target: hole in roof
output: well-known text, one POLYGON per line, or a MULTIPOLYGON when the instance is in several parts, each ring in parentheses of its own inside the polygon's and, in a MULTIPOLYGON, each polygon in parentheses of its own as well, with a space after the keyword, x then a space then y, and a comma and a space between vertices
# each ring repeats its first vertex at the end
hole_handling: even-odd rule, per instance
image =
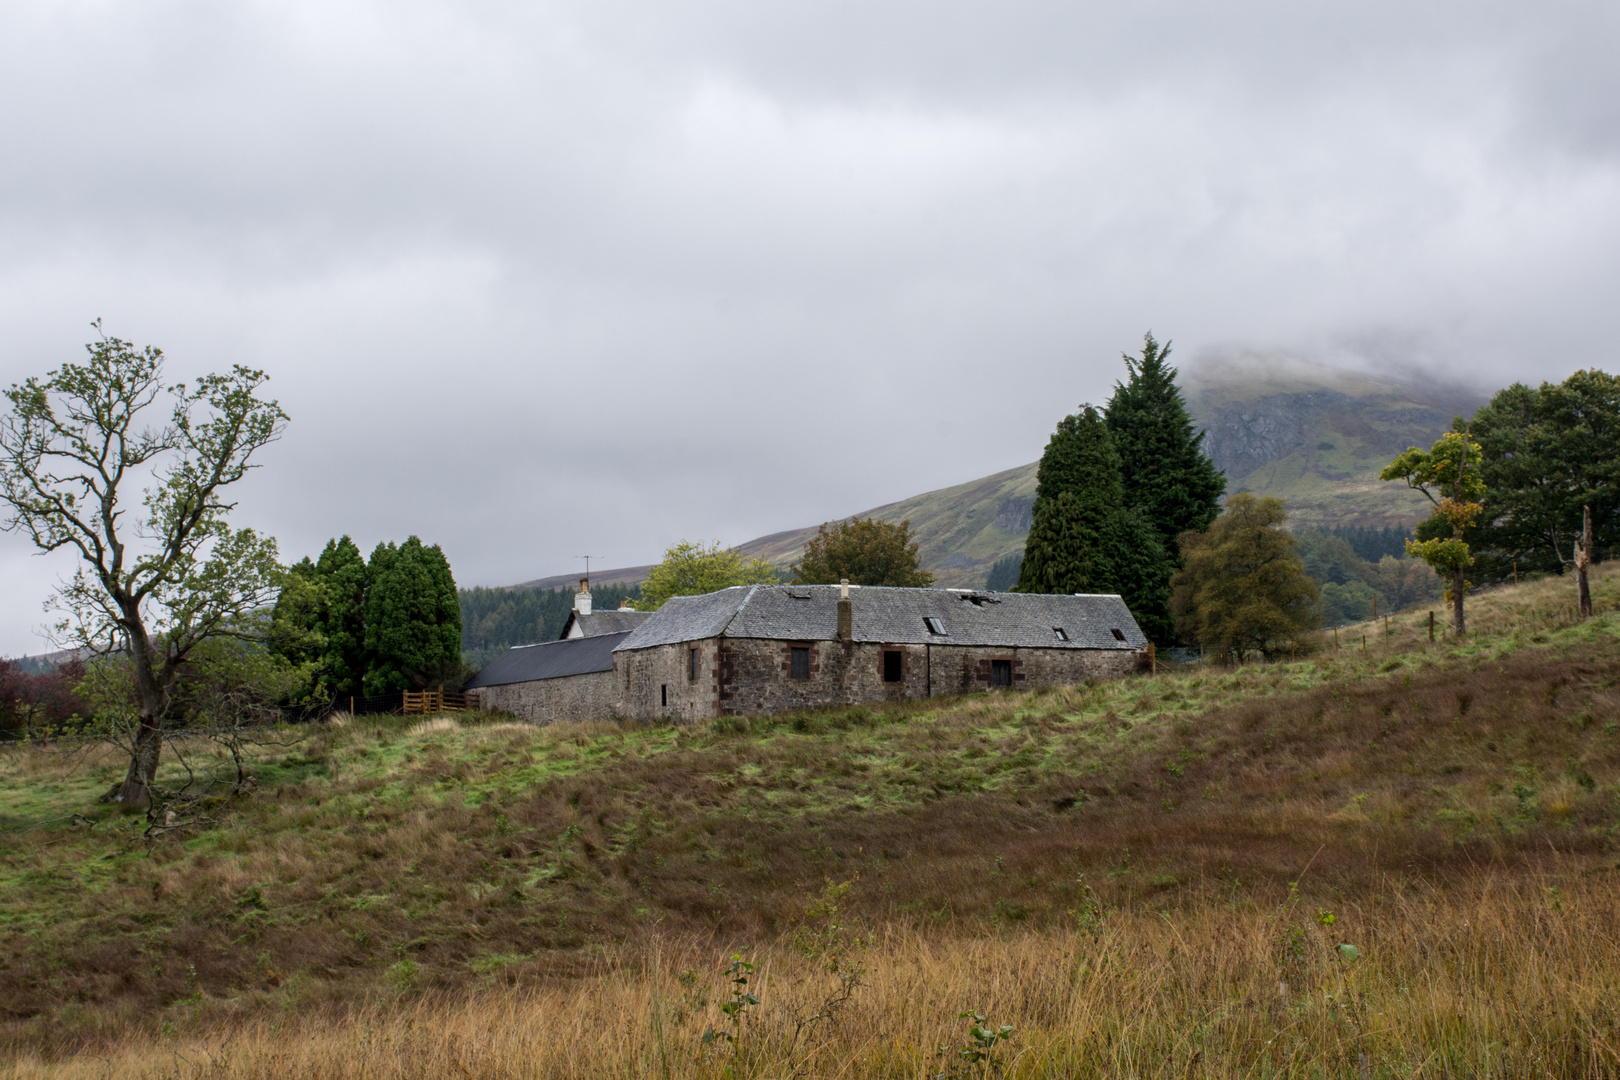
POLYGON ((1054 627, 1053 629, 1056 639, 1060 641, 1068 641, 1069 637, 1063 627, 1054 627))
POLYGON ((939 635, 944 635, 945 631, 942 620, 936 617, 924 617, 925 625, 930 634, 939 635))
POLYGON ((1126 637, 1120 628, 1111 628, 1111 632, 1115 639, 1122 642, 1126 641, 1126 637))
POLYGON ((789 591, 788 596, 791 598, 799 600, 806 600, 811 599, 811 595, 807 592, 799 592, 789 591))

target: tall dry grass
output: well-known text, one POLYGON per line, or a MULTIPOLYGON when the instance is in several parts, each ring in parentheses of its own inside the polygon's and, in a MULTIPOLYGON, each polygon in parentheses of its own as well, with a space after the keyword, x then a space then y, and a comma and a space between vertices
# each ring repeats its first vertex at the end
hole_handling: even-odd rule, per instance
POLYGON ((703 1077, 931 1077, 964 1065, 954 1051, 966 1041, 969 1009, 1016 1028, 998 1063, 959 1075, 1035 1077, 1344 1076, 1620 1076, 1620 915, 1613 872, 1561 892, 1528 877, 1507 884, 1484 876, 1445 892, 1391 884, 1378 900, 1340 904, 1331 914, 1294 900, 1270 909, 1218 897, 1182 912, 1080 910, 1075 928, 956 940, 893 930, 844 958, 866 965, 865 982, 843 1013, 802 1029, 837 984, 825 965, 780 945, 751 954, 759 999, 736 1044, 701 1045, 702 1031, 722 1024, 724 950, 706 943, 668 941, 641 963, 607 957, 591 977, 536 987, 489 988, 463 997, 401 995, 341 1015, 288 1012, 252 1022, 142 1037, 58 1063, 19 1061, 0 1071, 6 1077, 398 1078, 703 1077))

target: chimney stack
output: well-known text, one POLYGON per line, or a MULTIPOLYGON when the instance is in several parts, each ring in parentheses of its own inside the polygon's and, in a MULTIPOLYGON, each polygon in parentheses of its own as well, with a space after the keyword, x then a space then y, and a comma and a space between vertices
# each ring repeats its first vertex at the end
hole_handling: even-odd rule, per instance
POLYGON ((852 607, 849 595, 849 583, 847 578, 840 581, 840 593, 837 608, 837 636, 839 641, 846 644, 852 643, 852 607))
POLYGON ((577 615, 590 615, 592 599, 589 589, 588 578, 582 578, 574 603, 574 609, 577 615))

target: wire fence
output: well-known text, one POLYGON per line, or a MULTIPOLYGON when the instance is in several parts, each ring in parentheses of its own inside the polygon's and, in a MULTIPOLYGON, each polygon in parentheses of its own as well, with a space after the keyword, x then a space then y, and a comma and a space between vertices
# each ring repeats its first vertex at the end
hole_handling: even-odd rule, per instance
POLYGON ((340 696, 333 699, 331 709, 338 712, 346 711, 353 715, 403 714, 405 702, 405 691, 397 691, 374 696, 340 696))
POLYGON ((352 715, 413 715, 444 711, 461 711, 468 707, 467 695, 439 688, 425 691, 398 691, 375 696, 339 695, 331 701, 328 712, 347 712, 352 715))

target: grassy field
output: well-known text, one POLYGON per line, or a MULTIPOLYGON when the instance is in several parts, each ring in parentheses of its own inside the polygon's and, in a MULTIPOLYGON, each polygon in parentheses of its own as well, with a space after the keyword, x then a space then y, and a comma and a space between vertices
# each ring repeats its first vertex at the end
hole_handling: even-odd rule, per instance
POLYGON ((125 1076, 1000 1075, 1620 1075, 1620 868, 1620 573, 1597 577, 1598 617, 1577 623, 1568 581, 1540 581, 1475 597, 1470 639, 1429 643, 1422 611, 1352 630, 1308 659, 1234 669, 1200 666, 1096 686, 673 728, 567 724, 539 730, 491 717, 324 725, 254 765, 260 790, 230 805, 219 828, 146 847, 138 821, 94 804, 121 765, 103 752, 27 746, 0 751, 0 1076, 125 1076), (725 966, 734 953, 758 965, 737 1041, 698 1042, 704 1030, 724 1028, 725 966), (961 1059, 973 1009, 1016 1030, 980 1064, 961 1059))

